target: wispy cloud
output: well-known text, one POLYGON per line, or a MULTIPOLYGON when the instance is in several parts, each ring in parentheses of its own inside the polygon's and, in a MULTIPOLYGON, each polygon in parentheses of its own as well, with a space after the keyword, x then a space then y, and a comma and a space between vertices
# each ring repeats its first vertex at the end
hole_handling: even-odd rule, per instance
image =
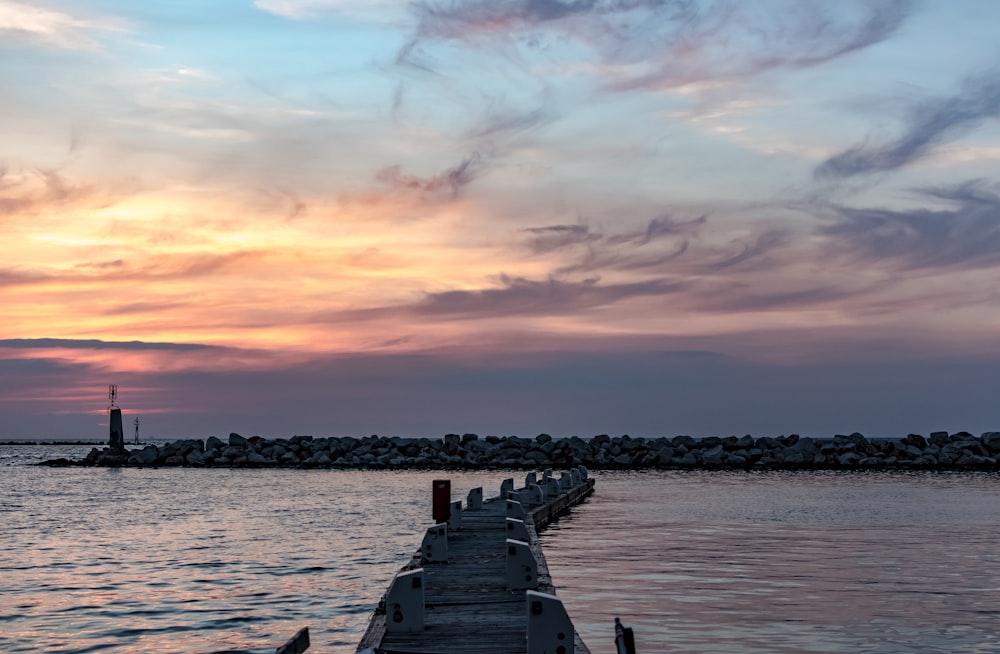
POLYGON ((613 87, 624 89, 672 87, 710 80, 739 78, 774 69, 813 67, 881 42, 896 32, 912 11, 910 0, 838 3, 836 8, 818 3, 778 2, 769 4, 767 12, 753 4, 722 1, 632 0, 609 2, 594 0, 563 2, 556 0, 463 0, 452 2, 417 2, 411 6, 417 21, 411 40, 400 50, 399 61, 419 60, 420 47, 438 41, 459 42, 478 47, 493 44, 518 44, 524 48, 543 50, 565 38, 589 47, 598 56, 594 63, 606 72, 613 87))
POLYGON ((196 351, 218 349, 208 345, 198 344, 155 342, 131 341, 106 341, 97 339, 26 338, 28 339, 0 339, 0 349, 6 348, 17 349, 51 349, 55 348, 64 349, 136 350, 163 350, 196 351))
POLYGON ((399 165, 389 166, 378 171, 376 175, 377 180, 392 189, 415 194, 425 199, 432 200, 455 199, 464 187, 470 184, 483 172, 485 165, 480 153, 474 153, 454 166, 440 173, 427 177, 420 177, 406 174, 399 165))
MULTIPOLYGON (((37 169, 30 171, 13 173, 0 166, 0 222, 13 214, 29 214, 42 209, 48 209, 95 198, 97 194, 95 187, 84 183, 75 183, 69 180, 56 169, 37 169)), ((105 196, 95 200, 101 203, 109 201, 105 196)))
POLYGON ((71 50, 99 50, 101 46, 99 36, 107 32, 123 31, 126 27, 120 19, 105 17, 84 17, 31 4, 6 0, 0 0, 0 33, 13 40, 53 48, 71 50))
POLYGON ((654 297, 674 294, 683 287, 682 283, 661 279, 629 283, 602 284, 597 277, 578 282, 563 281, 553 278, 540 281, 500 275, 501 288, 449 291, 431 294, 412 308, 417 314, 462 318, 479 318, 523 315, 546 316, 571 314, 637 297, 654 297))
POLYGON ((967 132, 985 121, 1000 116, 1000 71, 994 71, 966 79, 958 93, 952 96, 931 98, 917 103, 910 109, 902 133, 896 139, 880 144, 866 141, 853 146, 826 160, 814 171, 817 178, 841 178, 896 170, 928 156, 935 147, 967 132))
POLYGON ((891 263, 909 269, 954 267, 971 268, 986 268, 1000 265, 1000 189, 997 185, 976 181, 953 187, 923 189, 920 194, 930 199, 944 200, 954 206, 950 209, 899 209, 834 207, 838 217, 831 223, 820 228, 820 233, 830 238, 835 248, 847 257, 873 265, 891 263))
POLYGON ((254 0, 254 6, 264 11, 292 19, 305 19, 327 12, 338 12, 352 15, 372 20, 384 20, 395 19, 396 11, 400 10, 400 3, 395 0, 254 0))

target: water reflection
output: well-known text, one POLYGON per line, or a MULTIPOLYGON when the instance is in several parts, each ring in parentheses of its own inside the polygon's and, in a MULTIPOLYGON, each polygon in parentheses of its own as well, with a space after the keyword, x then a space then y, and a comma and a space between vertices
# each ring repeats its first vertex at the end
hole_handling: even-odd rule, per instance
POLYGON ((981 610, 1000 601, 1000 572, 994 527, 1000 518, 1000 478, 989 475, 714 474, 700 473, 603 474, 595 497, 543 536, 547 560, 560 594, 588 644, 608 641, 610 610, 635 629, 638 651, 705 652, 855 652, 1000 651, 991 617, 981 610))
MULTIPOLYGON (((1000 652, 994 626, 1000 604, 1000 554, 994 538, 1000 518, 1000 478, 991 475, 879 474, 697 473, 598 473, 597 494, 543 535, 548 563, 560 595, 593 653, 611 652, 615 614, 634 628, 640 652, 1000 652)), ((0 507, 5 523, 0 560, 0 652, 269 652, 307 623, 317 651, 352 653, 388 580, 411 555, 430 520, 430 484, 443 473, 267 470, 129 470, 56 469, 10 466, 0 474, 0 507)), ((480 484, 493 496, 507 472, 450 473, 455 500, 480 484)))

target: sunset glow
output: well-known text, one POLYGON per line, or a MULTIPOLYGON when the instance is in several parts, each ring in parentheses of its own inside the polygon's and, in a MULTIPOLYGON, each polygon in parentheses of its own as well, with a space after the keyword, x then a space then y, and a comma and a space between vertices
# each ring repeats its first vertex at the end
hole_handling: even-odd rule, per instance
POLYGON ((0 0, 0 69, 5 97, 0 113, 0 303, 0 437, 104 436, 98 423, 106 384, 118 383, 125 413, 144 414, 153 437, 224 434, 517 433, 657 435, 861 431, 895 436, 910 430, 998 428, 995 404, 985 389, 996 382, 1000 361, 1000 54, 995 35, 1000 8, 986 0, 955 4, 882 1, 659 2, 252 0, 221 3, 0 0))

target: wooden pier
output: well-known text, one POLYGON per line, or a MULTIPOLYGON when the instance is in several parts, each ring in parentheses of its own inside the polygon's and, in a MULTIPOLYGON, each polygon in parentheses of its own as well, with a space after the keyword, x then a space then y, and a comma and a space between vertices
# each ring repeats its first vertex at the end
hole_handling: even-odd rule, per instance
MULTIPOLYGON (((512 478, 504 481, 499 496, 483 501, 481 488, 471 490, 464 510, 461 502, 452 502, 446 523, 430 527, 419 550, 396 576, 374 613, 356 652, 362 653, 409 654, 589 654, 557 597, 536 533, 594 492, 594 482, 583 467, 562 473, 557 480, 550 472, 527 474, 523 488, 515 488, 512 478)), ((441 517, 435 504, 435 518, 441 517)))

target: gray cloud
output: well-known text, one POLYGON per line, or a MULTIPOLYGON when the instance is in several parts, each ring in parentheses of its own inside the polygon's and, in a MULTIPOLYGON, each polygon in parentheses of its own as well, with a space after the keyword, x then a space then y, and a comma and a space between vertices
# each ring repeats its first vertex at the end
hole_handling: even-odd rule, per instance
POLYGON ((561 2, 557 0, 461 0, 449 2, 418 2, 411 5, 417 22, 412 37, 399 53, 399 62, 420 64, 420 46, 437 41, 449 41, 484 47, 521 43, 529 48, 544 49, 548 39, 573 39, 591 47, 603 65, 617 68, 617 77, 612 86, 626 88, 674 86, 709 79, 739 78, 772 69, 816 66, 880 42, 895 33, 911 12, 911 0, 852 3, 853 12, 816 3, 786 2, 761 11, 759 6, 722 0, 582 0, 561 2), (643 72, 638 74, 624 70, 639 64, 643 72))
POLYGON ((603 237, 590 231, 589 226, 580 223, 568 225, 563 224, 540 227, 527 228, 520 231, 531 235, 528 245, 534 254, 542 254, 599 240, 603 237))
POLYGON ((893 262, 910 269, 955 266, 972 268, 1000 266, 1000 188, 977 181, 953 187, 925 189, 921 191, 925 196, 953 203, 954 208, 934 210, 922 208, 902 210, 835 207, 837 218, 831 223, 820 228, 819 232, 832 240, 835 247, 850 257, 864 261, 893 262))
POLYGON ((563 266, 556 271, 557 275, 594 271, 604 269, 632 270, 653 268, 683 255, 688 249, 690 239, 696 238, 707 221, 707 215, 689 220, 677 220, 666 213, 653 218, 642 228, 606 234, 583 223, 554 225, 528 228, 520 231, 530 236, 526 243, 531 252, 536 255, 566 250, 571 252, 575 247, 579 252, 579 260, 563 266))
POLYGON ((911 110, 901 135, 893 141, 884 144, 860 143, 826 160, 814 171, 817 178, 843 178, 859 175, 896 170, 928 155, 936 145, 961 135, 984 121, 1000 116, 1000 70, 967 79, 958 94, 953 96, 932 98, 917 104, 911 110))
POLYGON ((435 198, 444 197, 452 200, 458 196, 462 188, 470 184, 483 172, 484 164, 480 155, 476 152, 464 159, 457 165, 433 176, 423 178, 405 174, 399 165, 389 166, 378 171, 376 177, 379 182, 396 189, 416 192, 428 198, 435 198))
POLYGON ((130 341, 107 341, 96 339, 68 339, 46 338, 33 338, 29 339, 0 339, 0 348, 23 349, 36 349, 40 348, 49 349, 57 348, 62 349, 137 350, 160 350, 193 351, 223 349, 211 345, 158 342, 130 341))
POLYGON ((448 291, 429 295, 412 309, 419 314, 468 318, 517 315, 560 315, 571 314, 637 297, 653 297, 671 295, 683 289, 685 284, 659 279, 630 283, 602 285, 597 277, 573 283, 552 278, 542 281, 500 275, 501 288, 466 291, 448 291))
POLYGON ((770 227, 758 234, 750 241, 738 241, 734 244, 740 247, 738 251, 708 265, 707 269, 718 270, 737 266, 752 260, 759 261, 761 257, 776 249, 788 244, 790 240, 790 235, 786 229, 770 227))

